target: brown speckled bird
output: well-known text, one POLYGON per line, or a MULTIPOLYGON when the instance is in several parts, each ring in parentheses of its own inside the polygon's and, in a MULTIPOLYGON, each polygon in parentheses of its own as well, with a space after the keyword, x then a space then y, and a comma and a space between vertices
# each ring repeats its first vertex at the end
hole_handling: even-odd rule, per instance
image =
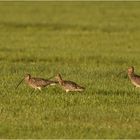
POLYGON ((127 72, 128 74, 129 79, 130 79, 132 84, 136 87, 140 87, 140 76, 135 74, 134 71, 134 67, 132 66, 133 67, 129 67, 127 72))
POLYGON ((58 83, 57 81, 52 81, 47 79, 41 78, 33 77, 32 78, 30 74, 26 74, 24 78, 25 79, 22 79, 20 82, 17 86, 16 88, 18 88, 18 87, 21 83, 23 80, 25 80, 26 83, 31 87, 36 90, 38 90, 36 89, 40 90, 44 87, 51 85, 54 85, 58 83))
POLYGON ((55 77, 61 86, 66 92, 75 91, 80 92, 84 90, 85 88, 79 85, 72 81, 69 81, 63 80, 60 74, 56 74, 58 75, 55 77))

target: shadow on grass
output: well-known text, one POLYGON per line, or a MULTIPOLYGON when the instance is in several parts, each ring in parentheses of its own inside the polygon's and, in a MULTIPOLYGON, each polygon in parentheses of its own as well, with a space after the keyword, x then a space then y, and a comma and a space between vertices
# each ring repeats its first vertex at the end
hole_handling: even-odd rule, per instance
POLYGON ((31 63, 34 62, 66 62, 63 60, 67 60, 67 62, 72 62, 70 61, 74 62, 74 58, 73 61, 69 58, 69 59, 64 58, 60 57, 58 57, 56 56, 57 57, 53 56, 55 57, 49 58, 50 57, 42 58, 37 58, 39 59, 35 58, 29 58, 31 57, 27 58, 28 57, 24 58, 16 58, 9 60, 12 62, 24 62, 22 63, 31 62, 31 63))
POLYGON ((42 29, 40 28, 45 28, 49 30, 56 31, 73 29, 73 30, 78 29, 76 30, 89 31, 96 30, 99 28, 89 25, 88 26, 84 25, 71 24, 57 23, 24 23, 8 22, 0 22, 0 26, 2 27, 11 28, 18 28, 16 29, 23 28, 37 28, 42 29))
MULTIPOLYGON (((38 23, 40 22, 36 23, 26 23, 10 22, 0 22, 0 26, 2 27, 18 29, 33 28, 42 29, 42 28, 44 29, 45 28, 52 31, 70 30, 74 30, 87 31, 99 31, 107 33, 118 32, 123 32, 127 30, 129 29, 123 27, 113 26, 110 25, 101 27, 97 25, 93 25, 95 26, 88 24, 90 25, 86 25, 72 24, 56 23, 38 23)), ((133 29, 134 28, 131 29, 132 31, 137 30, 135 28, 133 29)))

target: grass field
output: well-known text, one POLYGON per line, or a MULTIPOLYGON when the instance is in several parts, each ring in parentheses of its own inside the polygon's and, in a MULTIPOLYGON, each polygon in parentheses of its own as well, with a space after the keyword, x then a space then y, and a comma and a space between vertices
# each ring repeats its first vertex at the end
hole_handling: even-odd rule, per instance
POLYGON ((134 89, 125 73, 119 76, 117 74, 132 65, 136 67, 136 73, 140 74, 140 10, 140 2, 0 2, 0 81, 0 138, 85 138, 83 139, 92 138, 140 138, 140 89, 134 89), (86 87, 86 90, 82 93, 65 93, 59 86, 46 88, 39 92, 29 93, 33 90, 23 83, 16 91, 15 87, 27 72, 34 76, 47 78, 57 73, 61 73, 64 79, 72 80, 86 87))

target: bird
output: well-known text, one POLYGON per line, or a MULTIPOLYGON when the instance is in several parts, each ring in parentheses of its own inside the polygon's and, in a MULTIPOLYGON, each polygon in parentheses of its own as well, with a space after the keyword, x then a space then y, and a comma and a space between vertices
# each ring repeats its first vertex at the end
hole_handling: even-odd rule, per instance
POLYGON ((134 67, 132 66, 128 68, 127 73, 130 80, 132 84, 136 87, 140 87, 140 76, 135 74, 134 71, 134 67))
POLYGON ((62 88, 62 89, 66 91, 66 94, 68 92, 72 92, 76 91, 79 92, 84 91, 85 88, 79 85, 72 81, 67 81, 62 79, 61 74, 60 73, 56 75, 55 78, 59 83, 59 84, 62 88))
POLYGON ((51 85, 55 85, 59 82, 58 81, 54 81, 48 80, 51 78, 47 79, 35 77, 33 77, 29 74, 26 74, 24 77, 19 83, 16 87, 17 90, 18 86, 22 83, 23 79, 27 85, 35 90, 37 90, 37 89, 41 91, 41 89, 47 86, 51 85))

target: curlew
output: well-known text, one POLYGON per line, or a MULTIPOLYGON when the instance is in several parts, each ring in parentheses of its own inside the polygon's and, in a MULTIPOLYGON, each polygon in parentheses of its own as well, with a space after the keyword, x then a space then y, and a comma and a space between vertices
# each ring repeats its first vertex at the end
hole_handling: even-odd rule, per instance
POLYGON ((24 79, 25 81, 25 83, 35 90, 37 90, 37 89, 41 91, 41 89, 45 87, 50 85, 54 85, 58 83, 57 81, 53 81, 49 80, 51 78, 47 79, 41 78, 33 77, 29 74, 26 74, 25 76, 19 83, 16 87, 16 90, 20 84, 21 84, 24 79))
POLYGON ((132 84, 136 87, 140 87, 140 76, 135 74, 134 71, 134 67, 132 66, 133 67, 129 67, 127 71, 128 76, 131 81, 132 84))
POLYGON ((57 76, 55 78, 59 83, 63 89, 67 92, 74 91, 80 92, 84 90, 85 88, 79 85, 72 81, 69 81, 63 80, 60 74, 57 74, 57 76))

